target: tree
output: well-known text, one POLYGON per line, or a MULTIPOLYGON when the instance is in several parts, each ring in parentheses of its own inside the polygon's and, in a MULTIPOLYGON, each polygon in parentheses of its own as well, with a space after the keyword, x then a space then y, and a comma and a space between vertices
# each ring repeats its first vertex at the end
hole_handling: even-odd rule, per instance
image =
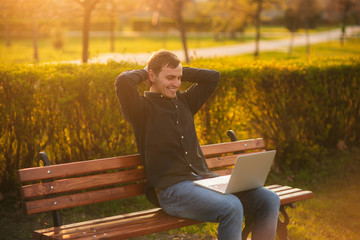
POLYGON ((256 31, 255 40, 255 50, 254 54, 255 58, 258 58, 259 54, 259 47, 260 35, 261 17, 261 13, 263 9, 263 1, 265 0, 255 0, 256 8, 254 16, 254 22, 256 31))
POLYGON ((73 0, 75 1, 80 4, 80 5, 83 9, 83 17, 82 38, 82 48, 83 46, 82 53, 82 63, 86 63, 88 62, 89 54, 89 37, 90 27, 91 15, 96 6, 101 0, 73 0))
POLYGON ((288 56, 291 56, 293 43, 295 34, 300 28, 305 29, 306 39, 306 52, 308 56, 310 53, 310 42, 309 29, 315 28, 319 22, 321 18, 321 14, 320 7, 317 1, 311 0, 290 0, 288 4, 287 8, 285 12, 285 26, 291 33, 288 56))
POLYGON ((27 18, 30 20, 32 32, 33 53, 34 61, 37 62, 39 61, 38 39, 39 33, 39 21, 46 19, 47 21, 51 20, 54 16, 53 12, 54 8, 54 0, 34 0, 30 1, 26 0, 19 0, 18 9, 18 14, 21 14, 23 18, 27 18))
POLYGON ((219 33, 230 33, 230 38, 235 39, 238 32, 244 32, 246 24, 246 19, 247 15, 245 11, 245 0, 230 0, 232 1, 225 0, 221 1, 217 0, 211 0, 211 6, 210 10, 211 14, 209 14, 212 20, 213 30, 215 34, 215 38, 218 39, 219 33))
POLYGON ((307 55, 310 55, 310 42, 309 29, 312 29, 316 27, 319 22, 321 18, 321 14, 319 5, 317 1, 315 0, 299 0, 296 7, 297 9, 297 15, 299 16, 301 24, 301 27, 305 29, 306 39, 306 51, 307 55))
POLYGON ((259 55, 259 46, 261 35, 261 29, 260 31, 261 25, 261 15, 263 11, 263 10, 268 9, 273 6, 280 5, 281 1, 279 0, 247 0, 249 1, 248 6, 248 15, 252 17, 254 22, 255 28, 255 48, 254 55, 255 59, 257 59, 259 55))
POLYGON ((341 30, 342 34, 340 39, 342 46, 344 44, 344 40, 346 31, 346 26, 348 25, 350 18, 349 13, 352 8, 355 4, 355 1, 349 0, 338 0, 337 3, 339 6, 339 7, 341 14, 341 30))
POLYGON ((11 46, 11 31, 9 21, 10 18, 15 16, 16 10, 18 3, 19 2, 15 0, 11 1, 5 0, 0 0, 0 16, 4 26, 4 34, 6 41, 6 46, 9 47, 11 46))
POLYGON ((292 3, 290 3, 285 11, 285 27, 290 31, 291 35, 290 39, 289 46, 288 56, 290 57, 292 54, 293 45, 295 36, 295 33, 300 29, 301 25, 299 17, 293 1, 290 2, 292 3))
POLYGON ((336 15, 336 21, 340 23, 341 31, 340 44, 344 46, 344 42, 346 31, 347 26, 355 22, 356 18, 360 19, 359 18, 360 12, 360 4, 358 0, 336 0, 334 1, 328 2, 326 8, 328 14, 331 15, 336 15))
POLYGON ((157 18, 160 14, 164 16, 169 17, 174 20, 180 33, 182 43, 186 62, 190 62, 190 59, 188 53, 187 41, 186 34, 186 30, 183 13, 184 13, 186 4, 192 1, 193 0, 150 0, 148 3, 149 7, 154 11, 154 17, 157 18))
POLYGON ((215 26, 219 27, 222 32, 226 28, 230 33, 234 33, 234 32, 239 30, 243 30, 246 24, 247 18, 252 18, 256 30, 255 35, 255 48, 254 55, 257 59, 259 55, 259 44, 261 36, 260 28, 261 26, 261 15, 263 11, 270 8, 281 4, 281 0, 213 0, 214 5, 217 10, 214 10, 215 14, 215 26), (221 13, 219 16, 219 12, 221 13))
POLYGON ((102 16, 100 17, 107 16, 109 19, 109 24, 110 48, 110 52, 115 52, 115 35, 118 16, 120 13, 123 17, 125 15, 129 15, 133 14, 143 6, 142 1, 136 0, 138 1, 128 0, 103 0, 101 1, 100 1, 96 8, 96 12, 94 12, 95 17, 96 16, 102 16))

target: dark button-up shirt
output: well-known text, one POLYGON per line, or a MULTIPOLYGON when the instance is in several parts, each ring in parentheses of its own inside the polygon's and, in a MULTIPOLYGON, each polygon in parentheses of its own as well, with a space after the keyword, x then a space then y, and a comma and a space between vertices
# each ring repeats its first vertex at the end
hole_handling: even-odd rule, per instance
POLYGON ((157 188, 162 189, 185 180, 196 180, 196 174, 205 178, 217 176, 216 174, 211 172, 208 167, 200 147, 196 133, 193 116, 203 105, 215 89, 220 78, 219 72, 211 70, 184 67, 183 72, 182 81, 187 81, 195 83, 184 92, 177 92, 176 98, 172 99, 167 98, 158 93, 150 92, 145 92, 145 96, 140 95, 137 89, 137 85, 148 78, 147 73, 144 69, 127 71, 118 76, 115 83, 116 92, 121 109, 125 117, 131 124, 134 132, 138 148, 147 178, 147 189, 157 188))

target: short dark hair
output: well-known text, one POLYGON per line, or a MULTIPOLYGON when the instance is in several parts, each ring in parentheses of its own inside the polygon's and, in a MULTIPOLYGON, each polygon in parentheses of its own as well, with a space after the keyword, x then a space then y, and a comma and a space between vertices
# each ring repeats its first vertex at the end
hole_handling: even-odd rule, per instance
POLYGON ((151 70, 157 75, 159 74, 162 68, 166 66, 172 68, 176 68, 180 63, 181 62, 177 56, 173 53, 167 50, 162 49, 155 52, 153 52, 147 63, 148 69, 151 70))

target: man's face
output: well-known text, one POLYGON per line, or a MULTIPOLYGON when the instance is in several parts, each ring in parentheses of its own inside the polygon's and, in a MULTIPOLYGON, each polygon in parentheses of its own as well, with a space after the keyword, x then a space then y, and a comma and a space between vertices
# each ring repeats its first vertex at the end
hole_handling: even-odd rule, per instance
POLYGON ((182 65, 180 64, 175 68, 171 68, 166 66, 162 68, 158 75, 154 74, 152 71, 149 73, 149 77, 152 84, 149 91, 159 93, 168 98, 174 98, 176 97, 176 93, 179 89, 181 85, 182 69, 182 65))

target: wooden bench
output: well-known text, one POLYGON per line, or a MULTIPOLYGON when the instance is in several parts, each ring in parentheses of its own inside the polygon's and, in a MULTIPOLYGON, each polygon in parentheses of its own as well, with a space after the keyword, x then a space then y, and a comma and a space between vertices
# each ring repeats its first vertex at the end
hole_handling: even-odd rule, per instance
MULTIPOLYGON (((138 154, 108 158, 75 162, 55 165, 51 165, 45 153, 41 152, 39 156, 46 166, 18 170, 18 177, 23 186, 21 188, 21 194, 24 201, 24 214, 32 214, 46 212, 53 212, 54 227, 33 231, 33 238, 38 239, 125 239, 200 223, 197 221, 173 217, 166 214, 159 208, 157 208, 71 224, 63 225, 59 210, 69 208, 136 196, 144 194, 146 178, 138 154)), ((210 168, 221 175, 230 174, 236 157, 240 154, 244 154, 248 151, 263 151, 265 146, 262 138, 249 140, 229 142, 202 146, 203 152, 210 168)), ((287 186, 272 185, 266 187, 277 193, 281 200, 281 211, 283 215, 279 221, 277 233, 281 239, 287 239, 287 225, 289 221, 289 217, 285 210, 286 206, 292 206, 295 202, 313 197, 313 192, 287 186)), ((251 229, 247 229, 244 233, 245 238, 251 229)))

